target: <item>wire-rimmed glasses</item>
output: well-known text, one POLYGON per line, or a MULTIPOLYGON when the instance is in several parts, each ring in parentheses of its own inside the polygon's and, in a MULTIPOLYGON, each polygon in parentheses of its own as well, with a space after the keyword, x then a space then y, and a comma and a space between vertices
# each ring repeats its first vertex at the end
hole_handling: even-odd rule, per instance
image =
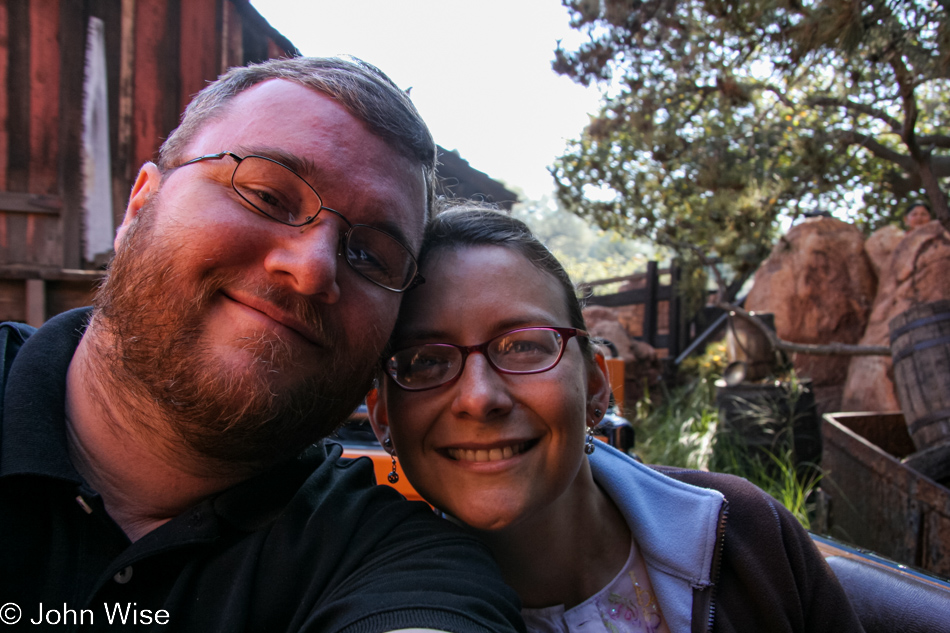
POLYGON ((257 155, 239 156, 232 152, 226 151, 197 157, 185 162, 180 166, 228 157, 236 162, 231 178, 232 188, 246 203, 268 218, 291 227, 301 227, 315 221, 322 211, 328 211, 343 220, 349 228, 341 235, 340 254, 354 271, 377 286, 396 292, 403 292, 425 281, 418 273, 418 265, 410 250, 397 238, 373 226, 361 224, 353 224, 341 213, 324 205, 321 196, 304 178, 291 168, 271 158, 257 155))
POLYGON ((479 345, 463 346, 447 343, 430 343, 413 346, 395 352, 385 364, 385 370, 397 385, 406 391, 422 391, 435 388, 455 381, 462 373, 467 357, 474 352, 481 353, 495 371, 504 374, 533 374, 549 371, 557 365, 562 357, 568 341, 573 337, 588 337, 588 332, 575 328, 551 327, 527 327, 512 330, 499 335, 479 345))

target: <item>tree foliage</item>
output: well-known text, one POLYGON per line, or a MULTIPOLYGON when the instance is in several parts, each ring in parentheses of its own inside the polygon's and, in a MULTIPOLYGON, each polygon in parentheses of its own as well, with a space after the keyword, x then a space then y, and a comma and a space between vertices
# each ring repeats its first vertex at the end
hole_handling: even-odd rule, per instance
MULTIPOLYGON (((589 223, 559 207, 556 202, 545 196, 538 200, 524 199, 513 207, 512 215, 528 224, 534 234, 557 256, 576 284, 630 275, 645 270, 648 260, 666 256, 662 249, 658 250, 646 240, 630 240, 613 231, 606 231, 591 227, 589 223)), ((602 286, 597 289, 599 293, 617 289, 611 286, 602 286)))
POLYGON ((946 198, 940 186, 950 175, 950 24, 950 0, 682 0, 562 0, 572 14, 572 26, 587 33, 590 39, 576 50, 555 50, 554 70, 584 84, 601 83, 605 94, 602 109, 553 166, 559 202, 568 210, 629 235, 646 236, 690 258, 718 257, 739 277, 753 271, 768 253, 778 225, 803 213, 831 211, 864 224, 869 230, 897 218, 911 198, 927 196, 936 215, 950 229, 946 198))

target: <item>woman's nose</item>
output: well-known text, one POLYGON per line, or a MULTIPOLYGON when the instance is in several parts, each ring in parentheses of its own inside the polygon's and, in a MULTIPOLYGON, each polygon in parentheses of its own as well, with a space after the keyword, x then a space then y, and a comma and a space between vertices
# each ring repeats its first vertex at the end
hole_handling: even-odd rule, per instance
POLYGON ((456 393, 452 407, 454 413, 459 416, 485 421, 504 415, 511 409, 513 403, 506 380, 490 365, 486 357, 480 353, 471 353, 467 358, 461 374, 454 386, 456 393))

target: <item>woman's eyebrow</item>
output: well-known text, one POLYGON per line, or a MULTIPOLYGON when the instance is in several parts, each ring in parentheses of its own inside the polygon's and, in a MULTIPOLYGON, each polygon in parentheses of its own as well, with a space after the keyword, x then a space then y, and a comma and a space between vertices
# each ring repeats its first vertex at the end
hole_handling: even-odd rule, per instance
MULTIPOLYGON (((550 317, 519 317, 498 322, 493 328, 494 333, 491 337, 498 336, 512 330, 530 327, 555 327, 550 317)), ((429 329, 408 329, 400 332, 393 338, 399 341, 408 341, 439 342, 448 340, 453 337, 445 330, 433 328, 429 329)))

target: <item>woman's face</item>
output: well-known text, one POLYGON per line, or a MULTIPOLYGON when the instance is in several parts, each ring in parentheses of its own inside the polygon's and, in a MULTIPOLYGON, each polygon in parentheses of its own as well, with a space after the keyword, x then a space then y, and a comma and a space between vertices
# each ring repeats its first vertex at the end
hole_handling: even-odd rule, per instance
MULTIPOLYGON (((373 394, 369 400, 371 419, 383 439, 388 429, 399 459, 413 486, 435 506, 478 530, 499 530, 554 508, 571 508, 571 488, 581 468, 589 468, 583 450, 586 428, 595 407, 605 411, 609 390, 600 362, 586 362, 576 338, 571 338, 558 365, 543 374, 503 375, 496 372, 479 352, 467 356, 462 374, 455 382, 422 392, 405 392, 387 377, 378 398, 373 394)), ((427 281, 406 296, 395 335, 395 349, 426 343, 442 342, 468 346, 479 344, 515 328, 527 326, 570 326, 563 289, 552 276, 540 271, 518 252, 494 245, 433 252, 422 273, 427 281)))
POLYGON ((905 219, 908 229, 914 229, 924 225, 931 221, 931 216, 929 211, 924 205, 919 205, 912 208, 907 214, 905 219))

